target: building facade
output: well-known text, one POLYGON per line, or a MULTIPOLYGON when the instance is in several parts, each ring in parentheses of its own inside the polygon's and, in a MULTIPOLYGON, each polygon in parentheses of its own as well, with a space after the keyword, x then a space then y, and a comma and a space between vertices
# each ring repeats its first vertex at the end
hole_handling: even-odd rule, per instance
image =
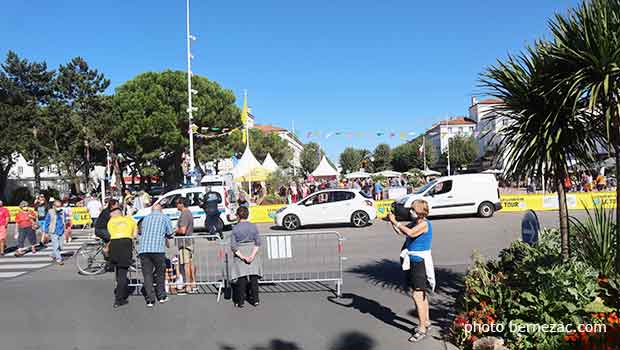
POLYGON ((291 165, 295 168, 301 168, 301 154, 303 150, 304 146, 298 137, 292 132, 286 129, 270 125, 259 125, 257 124, 252 127, 261 131, 264 133, 273 133, 277 134, 280 138, 287 142, 288 145, 292 151, 293 157, 292 155, 291 165))
POLYGON ((469 118, 477 122, 476 134, 479 144, 480 153, 483 157, 488 151, 494 150, 501 141, 499 135, 503 127, 508 123, 509 119, 498 115, 495 110, 502 104, 502 101, 498 99, 485 99, 478 101, 477 97, 472 97, 471 104, 469 108, 469 118))
POLYGON ((476 130, 476 122, 468 118, 461 116, 453 117, 439 122, 426 132, 426 141, 432 143, 434 154, 439 155, 446 152, 449 144, 449 140, 457 136, 468 137, 473 136, 476 130))

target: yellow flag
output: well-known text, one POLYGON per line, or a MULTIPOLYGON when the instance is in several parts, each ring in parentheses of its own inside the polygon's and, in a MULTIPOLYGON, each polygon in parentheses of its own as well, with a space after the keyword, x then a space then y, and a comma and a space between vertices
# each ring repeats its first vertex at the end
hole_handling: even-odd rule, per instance
POLYGON ((247 128, 248 112, 247 99, 247 95, 244 94, 244 99, 242 111, 241 115, 241 119, 242 123, 245 128, 242 133, 242 141, 245 145, 247 138, 247 128))

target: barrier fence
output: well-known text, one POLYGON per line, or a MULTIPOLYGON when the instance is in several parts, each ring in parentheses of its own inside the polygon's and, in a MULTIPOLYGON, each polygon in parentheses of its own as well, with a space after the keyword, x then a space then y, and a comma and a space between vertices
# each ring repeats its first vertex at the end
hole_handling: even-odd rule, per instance
MULTIPOLYGON (((226 257, 225 247, 219 236, 215 235, 200 235, 202 236, 179 237, 169 240, 169 247, 167 248, 166 257, 171 260, 171 264, 170 268, 174 270, 170 273, 166 272, 166 284, 169 289, 181 287, 183 290, 187 287, 200 289, 204 290, 211 287, 216 288, 217 292, 217 300, 219 302, 227 280, 226 257), (189 268, 183 265, 189 265, 193 269, 194 281, 189 281, 185 272, 189 268), (178 283, 168 278, 171 274, 183 276, 183 283, 178 283), (175 257, 178 261, 178 264, 174 264, 175 257), (183 263, 189 260, 189 264, 183 263)), ((142 288, 143 280, 140 258, 136 255, 134 256, 136 263, 136 271, 130 270, 128 277, 130 281, 130 287, 142 288)), ((139 251, 137 246, 135 252, 139 251)))
POLYGON ((263 284, 273 283, 277 284, 303 282, 334 282, 337 295, 340 296, 343 282, 343 258, 344 238, 337 232, 301 232, 299 233, 268 233, 262 236, 262 245, 261 250, 263 265, 263 277, 259 282, 263 284))
MULTIPOLYGON (((304 232, 302 233, 269 233, 261 235, 262 243, 260 252, 263 264, 263 274, 260 284, 276 284, 314 282, 333 283, 338 296, 342 295, 343 275, 343 244, 344 238, 337 232, 304 232)), ((167 250, 166 257, 172 261, 172 268, 177 270, 176 275, 183 275, 184 279, 182 285, 171 279, 166 278, 166 284, 169 289, 177 287, 214 287, 217 291, 217 300, 220 301, 223 289, 232 282, 229 279, 230 266, 229 261, 234 258, 230 248, 230 239, 222 240, 216 235, 179 237, 169 240, 170 246, 167 250), (195 283, 188 281, 183 269, 185 249, 191 249, 191 264, 194 270, 195 283), (179 264, 175 266, 173 257, 177 258, 179 264)), ((134 257, 136 262, 136 269, 128 272, 131 287, 141 288, 143 284, 143 278, 140 259, 136 253, 134 257)))

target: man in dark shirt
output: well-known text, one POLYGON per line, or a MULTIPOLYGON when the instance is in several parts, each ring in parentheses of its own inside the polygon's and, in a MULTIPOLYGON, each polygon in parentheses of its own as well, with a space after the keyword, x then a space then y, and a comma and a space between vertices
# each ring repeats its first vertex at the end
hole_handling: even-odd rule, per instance
POLYGON ((108 200, 108 204, 106 208, 101 212, 95 223, 95 235, 101 239, 106 243, 110 241, 110 235, 107 226, 110 219, 110 212, 118 208, 119 208, 119 202, 115 199, 112 198, 108 200))
POLYGON ((203 208, 205 212, 206 216, 205 226, 209 234, 218 234, 222 239, 222 231, 223 227, 220 224, 220 217, 219 204, 222 203, 222 197, 218 192, 212 191, 210 187, 208 187, 205 194, 203 208))

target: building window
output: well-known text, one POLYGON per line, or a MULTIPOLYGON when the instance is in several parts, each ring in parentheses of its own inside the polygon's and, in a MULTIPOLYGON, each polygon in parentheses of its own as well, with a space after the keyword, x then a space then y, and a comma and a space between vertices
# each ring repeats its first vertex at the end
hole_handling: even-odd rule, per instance
POLYGON ((24 170, 22 166, 18 166, 17 170, 18 174, 19 175, 23 175, 23 170, 24 170))
POLYGON ((448 133, 453 133, 453 128, 451 127, 448 128, 448 133))

